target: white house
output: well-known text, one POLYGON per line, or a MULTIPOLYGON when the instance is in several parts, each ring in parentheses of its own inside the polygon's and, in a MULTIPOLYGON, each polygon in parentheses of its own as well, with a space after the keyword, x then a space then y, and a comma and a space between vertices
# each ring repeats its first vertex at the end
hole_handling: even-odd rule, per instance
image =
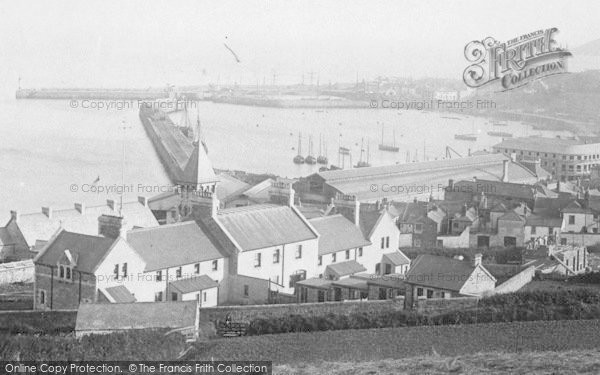
POLYGON ((359 224, 364 236, 371 244, 363 248, 363 258, 360 263, 366 268, 366 272, 370 273, 381 274, 381 262, 384 254, 397 252, 399 248, 399 239, 400 233, 392 215, 385 209, 372 211, 360 210, 359 224))

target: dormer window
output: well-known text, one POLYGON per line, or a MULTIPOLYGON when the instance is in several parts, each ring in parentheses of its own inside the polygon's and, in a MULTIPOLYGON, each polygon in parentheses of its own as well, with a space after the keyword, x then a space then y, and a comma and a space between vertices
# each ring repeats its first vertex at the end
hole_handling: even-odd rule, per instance
POLYGON ((72 281, 73 279, 73 271, 71 266, 67 265, 59 264, 58 267, 58 276, 60 280, 68 281, 72 281))

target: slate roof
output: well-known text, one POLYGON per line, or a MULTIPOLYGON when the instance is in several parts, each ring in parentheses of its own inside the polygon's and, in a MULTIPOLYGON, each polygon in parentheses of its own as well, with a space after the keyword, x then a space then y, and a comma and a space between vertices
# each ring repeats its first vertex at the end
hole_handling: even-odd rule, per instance
POLYGON ((0 247, 6 245, 10 245, 15 243, 7 228, 4 227, 0 227, 0 247))
POLYGON ((388 215, 392 216, 385 210, 379 211, 375 211, 371 210, 369 211, 365 210, 361 210, 359 216, 359 225, 362 232, 365 238, 369 239, 371 235, 373 230, 383 215, 388 215))
POLYGON ((212 288, 218 287, 218 283, 206 275, 198 276, 182 279, 171 282, 170 285, 175 289, 179 291, 184 294, 189 293, 196 292, 212 288))
POLYGON ((365 272, 366 268, 362 265, 354 260, 344 261, 345 262, 335 263, 331 264, 326 267, 326 273, 333 273, 339 277, 351 275, 356 273, 365 272))
POLYGON ((105 288, 102 292, 108 294, 114 301, 114 303, 131 303, 136 302, 134 295, 123 285, 119 285, 117 286, 105 288))
POLYGON ((100 304, 81 304, 78 310, 75 330, 79 333, 84 333, 87 331, 115 331, 133 329, 172 328, 181 328, 195 325, 197 309, 196 301, 184 301, 182 302, 160 302, 138 303, 100 304))
POLYGON ((509 211, 507 212, 498 218, 498 221, 502 220, 503 221, 512 221, 525 222, 525 219, 513 211, 509 211))
MULTIPOLYGON (((469 262, 454 259, 446 257, 425 254, 417 257, 412 263, 409 271, 407 272, 405 280, 406 283, 425 286, 440 289, 459 292, 469 279, 476 267, 469 262)), ((495 280, 492 276, 488 274, 491 279, 495 280)))
POLYGON ((70 232, 63 230, 56 236, 42 252, 38 255, 34 261, 37 264, 56 266, 58 262, 64 255, 65 250, 69 250, 77 259, 76 270, 87 273, 93 273, 101 261, 112 247, 116 240, 112 238, 75 233, 70 232))
MULTIPOLYGON (((40 211, 34 213, 20 214, 17 223, 19 229, 23 235, 29 246, 34 246, 37 240, 42 240, 47 241, 61 228, 71 232, 92 235, 98 235, 98 217, 104 214, 106 215, 119 216, 118 210, 119 206, 118 202, 114 202, 113 209, 109 205, 91 206, 86 207, 83 214, 73 207, 68 209, 53 209, 52 214, 50 218, 40 211)), ((137 201, 123 204, 123 213, 126 229, 130 229, 135 226, 142 227, 157 227, 159 224, 149 208, 137 201)))
POLYGON ((152 271, 179 266, 224 258, 227 254, 216 241, 215 241, 194 221, 164 225, 159 227, 133 230, 127 233, 127 241, 130 245, 142 258, 146 263, 145 271, 152 271))
POLYGON ((411 260, 404 254, 400 251, 398 250, 391 253, 383 254, 383 259, 396 266, 410 264, 411 260))
POLYGON ((234 239, 243 251, 247 251, 308 240, 317 238, 317 235, 292 207, 269 204, 263 204, 219 210, 217 217, 218 221, 234 239))
POLYGON ((551 227, 562 227, 562 219, 559 217, 551 217, 534 214, 530 214, 526 219, 526 224, 524 224, 528 226, 551 227))
MULTIPOLYGON (((455 180, 466 179, 476 176, 481 179, 494 180, 501 180, 503 173, 503 160, 511 160, 500 153, 486 155, 413 163, 409 163, 386 166, 349 169, 319 172, 317 175, 324 180, 326 184, 344 194, 351 195, 362 201, 373 201, 388 197, 397 197, 402 194, 405 199, 410 194, 394 192, 386 192, 381 189, 373 191, 369 188, 373 185, 380 186, 386 185, 391 186, 432 186, 435 192, 439 186, 447 186, 448 176, 452 176, 455 180)), ((509 181, 520 183, 533 183, 537 181, 537 177, 528 169, 520 164, 509 161, 508 168, 509 181)), ((423 195, 430 195, 430 189, 423 189, 423 195)))
POLYGON ((316 218, 310 220, 311 225, 316 229, 319 234, 319 247, 318 251, 319 255, 323 255, 345 250, 367 246, 372 243, 365 239, 360 229, 341 214, 331 216, 316 218))
POLYGON ((250 185, 226 173, 220 173, 218 176, 219 180, 219 184, 217 186, 216 191, 218 199, 222 202, 226 202, 240 195, 250 187, 250 185))
POLYGON ((251 199, 266 198, 268 197, 268 193, 274 180, 270 178, 268 178, 263 181, 249 188, 243 192, 243 195, 251 199))

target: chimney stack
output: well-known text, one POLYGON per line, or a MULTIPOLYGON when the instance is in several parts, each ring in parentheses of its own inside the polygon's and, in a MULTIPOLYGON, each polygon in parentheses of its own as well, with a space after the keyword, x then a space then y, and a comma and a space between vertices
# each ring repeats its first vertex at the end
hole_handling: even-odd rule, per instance
POLYGON ((448 191, 452 191, 453 189, 454 181, 453 179, 449 179, 448 182, 448 191))
POLYGON ((482 254, 480 253, 478 253, 474 255, 473 262, 473 266, 476 267, 480 265, 481 265, 482 261, 482 254))
POLYGON ((503 167, 502 182, 507 182, 509 181, 508 170, 509 160, 503 160, 503 167))
POLYGON ((360 225, 360 201, 356 200, 355 199, 354 217, 354 223, 358 228, 360 225))
POLYGON ((48 217, 50 220, 52 217, 52 208, 50 207, 42 207, 42 213, 48 217))
POLYGON ((147 197, 143 196, 138 196, 138 202, 145 207, 148 207, 148 201, 147 197))
POLYGON ((290 207, 294 206, 295 198, 295 191, 293 188, 293 184, 291 183, 289 183, 289 193, 288 206, 290 207))
POLYGON ((85 212, 85 204, 83 203, 76 203, 75 202, 74 207, 80 214, 84 214, 85 212))
POLYGON ((103 214, 98 219, 98 229, 99 235, 110 238, 117 238, 119 237, 126 238, 126 230, 125 226, 126 222, 124 218, 120 216, 116 216, 103 214))
POLYGON ((18 222, 20 217, 20 215, 18 211, 16 210, 11 210, 10 213, 11 219, 16 222, 18 222))
POLYGON ((114 211, 115 207, 115 203, 114 200, 110 199, 107 200, 107 205, 110 209, 114 211))
POLYGON ((211 217, 215 219, 218 213, 220 203, 216 195, 216 193, 213 193, 211 197, 211 217))

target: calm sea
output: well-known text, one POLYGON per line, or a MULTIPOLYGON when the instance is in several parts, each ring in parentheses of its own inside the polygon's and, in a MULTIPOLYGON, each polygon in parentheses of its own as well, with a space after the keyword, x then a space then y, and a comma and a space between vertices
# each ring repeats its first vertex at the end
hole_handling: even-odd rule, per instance
MULTIPOLYGON (((77 201, 91 205, 104 203, 108 199, 120 199, 115 187, 124 185, 126 201, 144 193, 148 195, 169 186, 169 180, 137 116, 137 106, 118 110, 71 108, 69 101, 21 100, 0 101, 0 225, 4 224, 11 209, 27 212, 39 210, 41 206, 68 207, 77 201), (91 190, 112 187, 113 191, 97 192, 91 190)), ((502 139, 487 135, 488 130, 509 132, 517 136, 535 135, 554 136, 562 133, 534 131, 530 126, 510 121, 507 127, 495 127, 488 119, 454 115, 445 118, 443 114, 418 111, 400 111, 389 109, 282 109, 239 106, 201 102, 190 109, 190 119, 194 122, 198 110, 212 163, 217 168, 243 170, 260 173, 265 172, 291 177, 307 175, 318 170, 318 165, 296 165, 291 162, 297 152, 299 131, 302 133, 302 154, 308 155, 308 140, 311 135, 314 155, 319 154, 319 137, 323 139, 322 153, 327 149, 330 163, 338 164, 337 148, 341 145, 351 149, 353 165, 358 162, 362 143, 364 149, 363 158, 373 165, 386 165, 415 160, 444 158, 447 145, 464 155, 471 151, 488 149, 502 139), (378 151, 378 145, 382 140, 382 128, 386 144, 396 143, 400 148, 400 153, 378 151), (454 134, 478 133, 478 142, 454 140, 454 134)), ((179 121, 179 114, 172 114, 173 120, 179 121)), ((350 166, 350 159, 346 156, 345 165, 350 166)))

